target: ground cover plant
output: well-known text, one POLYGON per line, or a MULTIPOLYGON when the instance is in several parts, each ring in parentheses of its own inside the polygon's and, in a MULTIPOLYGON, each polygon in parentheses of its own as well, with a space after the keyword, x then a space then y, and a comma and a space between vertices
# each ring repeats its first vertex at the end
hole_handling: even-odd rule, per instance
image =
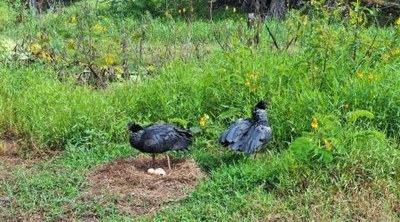
POLYGON ((400 216, 400 155, 399 151, 400 105, 400 18, 385 27, 376 26, 374 11, 354 3, 348 11, 321 9, 320 5, 310 5, 307 12, 296 10, 290 11, 284 20, 267 19, 248 29, 245 15, 239 8, 228 6, 216 9, 212 22, 207 18, 191 18, 189 5, 179 5, 166 11, 128 14, 109 2, 78 2, 40 14, 25 11, 25 20, 19 22, 14 19, 19 12, 12 4, 0 5, 0 11, 10 12, 0 18, 0 161, 0 216, 1 220, 44 221, 64 220, 81 221, 99 220, 158 221, 198 220, 203 221, 329 220, 398 220, 400 216), (192 174, 169 177, 162 180, 181 185, 183 195, 171 200, 163 196, 157 201, 140 201, 130 189, 135 182, 128 174, 142 175, 127 166, 146 157, 130 147, 125 126, 133 120, 144 125, 156 122, 173 122, 194 132, 195 139, 188 156, 178 153, 170 153, 174 161, 199 174, 199 181, 192 174), (217 144, 218 136, 230 122, 238 118, 250 116, 250 110, 262 98, 268 102, 267 111, 274 138, 254 158, 231 152, 217 144), (114 187, 115 193, 92 192, 107 184, 114 187), (118 180, 118 172, 126 174, 125 180, 118 180))

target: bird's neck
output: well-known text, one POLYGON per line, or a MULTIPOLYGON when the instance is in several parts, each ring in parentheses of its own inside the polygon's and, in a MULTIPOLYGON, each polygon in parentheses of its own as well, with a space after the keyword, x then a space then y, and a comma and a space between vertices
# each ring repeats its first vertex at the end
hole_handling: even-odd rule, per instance
POLYGON ((139 142, 141 138, 144 133, 144 131, 137 131, 139 132, 132 133, 130 139, 131 137, 130 141, 131 145, 135 147, 140 146, 139 142))
POLYGON ((267 115, 265 110, 259 109, 254 109, 252 119, 256 122, 264 123, 268 124, 268 120, 267 115))

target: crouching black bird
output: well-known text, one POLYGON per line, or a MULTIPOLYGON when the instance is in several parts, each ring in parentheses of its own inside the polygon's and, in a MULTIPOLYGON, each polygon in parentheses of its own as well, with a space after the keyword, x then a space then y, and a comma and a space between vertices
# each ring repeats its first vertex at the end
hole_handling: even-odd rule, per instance
MULTIPOLYGON (((152 154, 152 161, 154 166, 155 160, 155 155, 159 153, 163 153, 170 150, 180 150, 186 153, 189 151, 188 146, 192 143, 191 134, 189 131, 177 128, 174 124, 164 123, 158 124, 154 124, 144 127, 142 127, 135 123, 131 122, 127 124, 127 129, 132 132, 129 141, 132 147, 138 150, 143 152, 152 154)), ((171 170, 170 162, 168 154, 166 155, 169 169, 171 170)))
POLYGON ((244 152, 247 154, 252 154, 262 145, 270 140, 272 136, 272 130, 269 125, 267 116, 266 111, 266 104, 264 101, 260 101, 252 110, 252 118, 244 119, 239 119, 230 125, 219 137, 219 142, 224 146, 229 146, 232 150, 244 152))

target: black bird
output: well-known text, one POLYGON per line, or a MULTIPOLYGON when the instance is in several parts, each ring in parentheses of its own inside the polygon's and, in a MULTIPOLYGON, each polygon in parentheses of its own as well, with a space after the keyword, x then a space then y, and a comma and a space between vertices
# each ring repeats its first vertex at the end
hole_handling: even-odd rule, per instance
MULTIPOLYGON (((132 122, 127 124, 127 129, 133 133, 130 136, 129 141, 132 147, 138 150, 143 152, 152 154, 152 161, 154 166, 155 159, 155 155, 159 153, 163 153, 170 150, 180 150, 186 153, 189 151, 188 147, 192 142, 191 135, 190 131, 185 130, 177 128, 174 124, 166 123, 154 124, 144 127, 132 122)), ((168 154, 166 155, 169 169, 171 170, 170 162, 168 154)))
POLYGON ((244 152, 247 154, 252 154, 262 145, 270 140, 272 136, 272 130, 269 125, 267 116, 266 111, 266 104, 264 101, 260 101, 252 110, 252 118, 244 119, 239 119, 230 125, 219 137, 219 142, 224 146, 229 146, 232 150, 244 152))

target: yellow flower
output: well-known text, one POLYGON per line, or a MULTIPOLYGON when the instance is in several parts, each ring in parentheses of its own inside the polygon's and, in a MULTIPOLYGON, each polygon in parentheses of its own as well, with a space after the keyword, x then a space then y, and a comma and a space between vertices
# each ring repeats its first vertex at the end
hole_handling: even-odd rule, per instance
POLYGON ((115 60, 114 56, 110 55, 106 55, 104 58, 105 65, 108 66, 112 65, 113 64, 115 60))
POLYGON ((95 24, 97 25, 93 26, 93 30, 97 31, 98 32, 105 32, 107 29, 99 24, 95 24))
POLYGON ((77 22, 76 21, 77 16, 75 14, 74 13, 71 18, 71 23, 77 22))
POLYGON ((357 78, 362 79, 363 79, 364 75, 362 72, 358 72, 360 73, 357 73, 357 78))
POLYGON ((44 60, 47 56, 47 53, 45 51, 41 51, 40 57, 41 56, 44 60))
POLYGON ((394 56, 400 55, 400 48, 395 48, 391 50, 391 55, 394 56))
POLYGON ((236 7, 233 8, 233 13, 236 13, 236 7))
POLYGON ((345 104, 344 107, 345 109, 349 109, 349 104, 345 104))
POLYGON ((210 117, 206 114, 204 114, 203 117, 200 118, 199 123, 200 125, 204 127, 206 123, 206 122, 209 118, 210 117))
POLYGON ((400 26, 400 17, 396 20, 395 24, 399 26, 400 26))
POLYGON ((374 78, 373 74, 371 73, 369 73, 367 77, 368 80, 373 80, 374 78))
POLYGON ((251 84, 249 79, 246 79, 245 84, 245 85, 250 87, 251 84))
POLYGON ((331 152, 333 148, 333 146, 328 140, 324 138, 323 140, 325 145, 326 149, 327 150, 331 152))
POLYGON ((45 51, 41 51, 41 54, 40 55, 44 60, 49 61, 51 60, 51 56, 47 53, 45 51))
POLYGON ((257 88, 256 80, 257 82, 257 80, 260 76, 259 72, 254 72, 250 73, 248 78, 245 81, 245 85, 248 86, 251 91, 255 92, 257 88))
POLYGON ((181 10, 180 8, 178 11, 178 12, 180 15, 182 11, 181 10))
POLYGON ((184 9, 183 7, 182 12, 185 13, 186 11, 185 7, 184 9))
POLYGON ((258 72, 254 72, 250 74, 250 78, 257 79, 261 76, 260 75, 258 72))
POLYGON ((390 56, 390 54, 388 53, 386 53, 382 55, 382 60, 386 62, 387 61, 389 60, 390 56))
POLYGON ((34 54, 38 54, 42 49, 41 45, 40 45, 37 43, 33 44, 30 46, 30 51, 34 54))
POLYGON ((229 6, 227 5, 226 4, 225 10, 229 10, 229 6))
POLYGON ((313 129, 317 129, 318 127, 318 123, 316 118, 312 118, 311 125, 311 126, 313 129))

